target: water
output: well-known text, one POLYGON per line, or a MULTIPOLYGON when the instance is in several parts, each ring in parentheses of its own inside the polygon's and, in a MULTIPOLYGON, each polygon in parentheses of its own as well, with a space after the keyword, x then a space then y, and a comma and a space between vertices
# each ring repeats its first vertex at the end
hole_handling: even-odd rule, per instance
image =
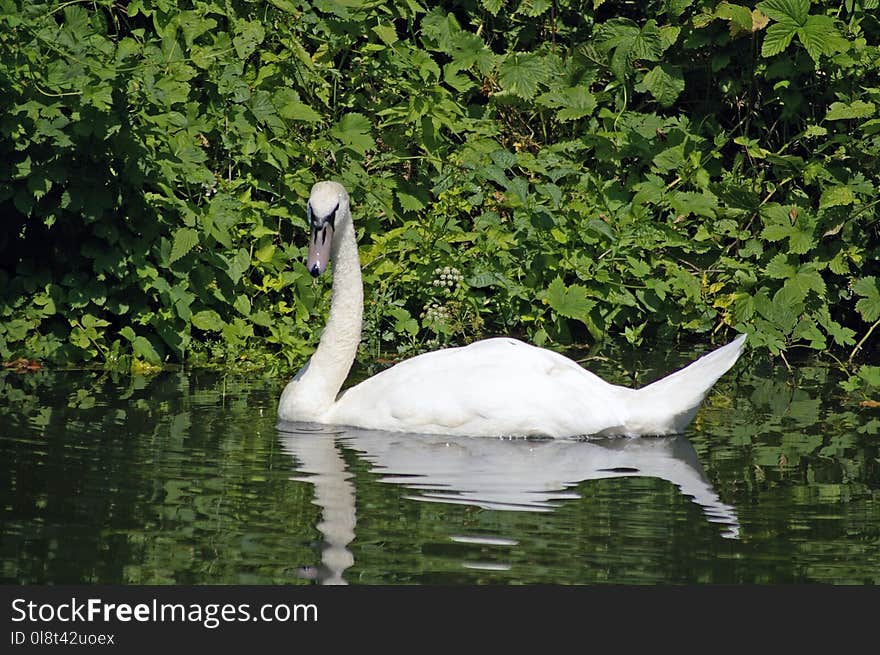
MULTIPOLYGON (((278 425, 273 412, 283 380, 228 378, 215 374, 171 372, 150 379, 80 371, 0 372, 0 583, 241 584, 399 584, 790 583, 876 584, 880 579, 880 414, 839 390, 839 373, 816 363, 802 362, 792 374, 759 358, 745 359, 716 386, 686 435, 672 438, 581 440, 512 440, 401 435, 303 425, 278 425)), ((647 382, 693 358, 701 349, 641 361, 622 353, 617 362, 590 361, 590 368, 611 380, 647 382)))

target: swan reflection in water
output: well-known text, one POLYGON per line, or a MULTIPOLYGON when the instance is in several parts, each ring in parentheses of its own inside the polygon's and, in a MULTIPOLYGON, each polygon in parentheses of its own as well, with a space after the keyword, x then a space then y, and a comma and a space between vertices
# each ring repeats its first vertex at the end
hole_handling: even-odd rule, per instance
MULTIPOLYGON (((400 485, 415 492, 406 497, 420 501, 464 504, 492 510, 525 511, 553 511, 561 501, 580 497, 573 488, 582 481, 626 477, 652 477, 668 481, 701 508, 707 520, 720 525, 723 538, 739 538, 739 524, 734 508, 722 502, 707 478, 691 443, 683 436, 643 438, 612 438, 581 440, 548 440, 422 435, 309 424, 282 422, 279 427, 283 450, 294 457, 299 475, 291 479, 314 485, 314 503, 322 509, 322 520, 317 527, 324 537, 321 567, 311 571, 322 584, 346 584, 342 573, 355 562, 348 545, 355 538, 356 516, 355 488, 341 452, 341 446, 358 452, 386 482, 400 485)), ((451 538, 459 542, 483 539, 460 536, 451 538)))

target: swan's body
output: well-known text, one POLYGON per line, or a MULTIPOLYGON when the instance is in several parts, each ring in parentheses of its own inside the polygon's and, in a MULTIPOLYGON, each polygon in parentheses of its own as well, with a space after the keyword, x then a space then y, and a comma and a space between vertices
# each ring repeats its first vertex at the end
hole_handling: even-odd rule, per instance
POLYGON ((321 273, 333 258, 333 291, 330 314, 317 351, 283 391, 278 410, 281 420, 356 426, 370 429, 454 435, 499 436, 659 435, 680 433, 687 427, 712 385, 735 363, 743 349, 745 334, 681 370, 639 390, 609 384, 562 355, 509 338, 488 339, 465 346, 426 353, 399 363, 338 395, 355 357, 361 334, 363 294, 359 262, 347 191, 335 182, 321 182, 313 188, 308 206, 313 234, 307 267, 314 276, 321 273))

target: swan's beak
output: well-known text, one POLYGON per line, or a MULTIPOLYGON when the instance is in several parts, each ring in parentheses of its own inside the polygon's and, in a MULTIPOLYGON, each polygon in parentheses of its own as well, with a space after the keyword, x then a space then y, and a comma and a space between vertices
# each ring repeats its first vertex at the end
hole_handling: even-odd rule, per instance
POLYGON ((308 271, 313 277, 317 277, 323 273, 327 268, 329 262, 332 242, 333 238, 333 227, 328 221, 319 227, 312 227, 309 250, 306 265, 308 271))

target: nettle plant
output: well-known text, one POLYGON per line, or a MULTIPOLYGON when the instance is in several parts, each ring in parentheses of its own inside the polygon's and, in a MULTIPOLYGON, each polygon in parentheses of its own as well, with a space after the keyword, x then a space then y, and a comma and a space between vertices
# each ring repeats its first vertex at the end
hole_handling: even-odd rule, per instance
POLYGON ((873 364, 880 313, 878 278, 878 154, 880 150, 880 25, 877 0, 838 3, 786 0, 746 3, 683 0, 640 3, 482 0, 428 5, 415 1, 323 3, 186 0, 73 2, 0 0, 0 206, 0 357, 118 366, 183 362, 296 368, 316 343, 315 316, 326 310, 330 285, 310 279, 302 264, 306 233, 304 209, 310 186, 318 179, 338 178, 352 194, 366 284, 364 359, 460 343, 496 333, 562 346, 619 339, 638 346, 650 337, 746 331, 753 346, 787 358, 795 348, 825 352, 845 365, 873 364))

